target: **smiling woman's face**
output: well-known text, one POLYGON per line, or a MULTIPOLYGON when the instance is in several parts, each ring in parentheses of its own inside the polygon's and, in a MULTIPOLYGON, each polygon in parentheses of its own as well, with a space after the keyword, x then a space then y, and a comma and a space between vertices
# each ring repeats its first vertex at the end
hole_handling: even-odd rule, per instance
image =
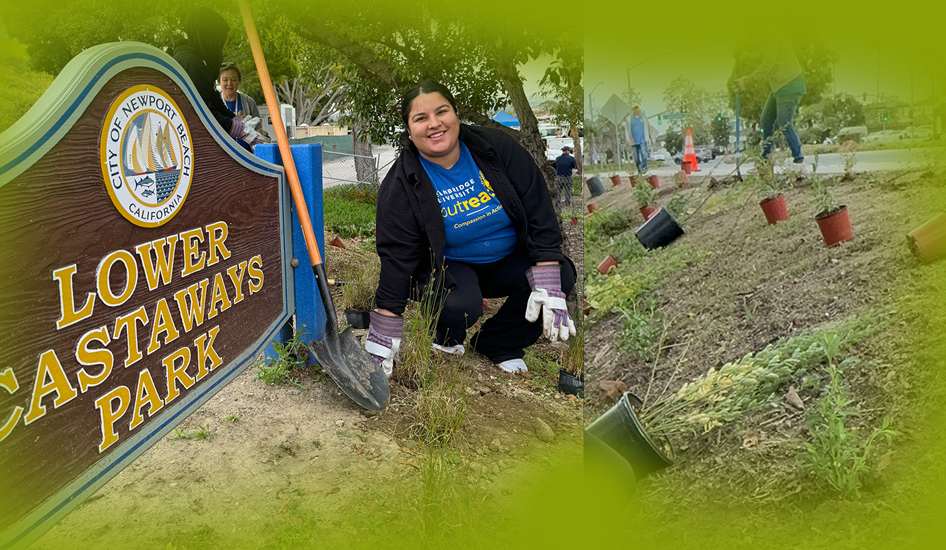
POLYGON ((449 101, 439 93, 421 93, 413 100, 408 118, 410 135, 413 142, 422 156, 428 160, 449 169, 454 165, 459 158, 459 120, 449 101))

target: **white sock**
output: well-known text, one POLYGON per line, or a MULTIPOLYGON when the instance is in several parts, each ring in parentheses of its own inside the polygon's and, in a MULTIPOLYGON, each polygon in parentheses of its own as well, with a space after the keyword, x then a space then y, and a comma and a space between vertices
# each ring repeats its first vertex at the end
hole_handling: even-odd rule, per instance
POLYGON ((514 359, 507 360, 497 364, 497 366, 507 372, 513 373, 524 372, 528 372, 527 366, 523 360, 518 358, 514 359))
POLYGON ((433 342, 432 347, 437 350, 450 354, 457 354, 461 356, 465 355, 465 347, 461 344, 456 345, 452 346, 444 346, 434 343, 433 342))

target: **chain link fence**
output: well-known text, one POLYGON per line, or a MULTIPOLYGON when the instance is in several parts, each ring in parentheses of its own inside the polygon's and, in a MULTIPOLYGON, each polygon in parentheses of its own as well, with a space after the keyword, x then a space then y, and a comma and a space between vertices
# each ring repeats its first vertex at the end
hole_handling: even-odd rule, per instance
POLYGON ((372 146, 372 156, 354 154, 352 135, 347 136, 316 136, 291 140, 290 144, 318 143, 322 144, 323 178, 323 188, 328 188, 340 185, 354 184, 378 186, 397 157, 395 149, 391 146, 372 146))

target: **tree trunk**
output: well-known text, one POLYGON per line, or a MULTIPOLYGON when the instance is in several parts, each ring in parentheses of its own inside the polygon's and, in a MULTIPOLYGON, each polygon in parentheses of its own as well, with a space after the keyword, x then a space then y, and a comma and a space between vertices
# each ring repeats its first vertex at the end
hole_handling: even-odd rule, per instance
POLYGON ((509 94, 518 119, 520 123, 520 127, 518 139, 520 144, 529 152, 545 177, 547 185, 556 212, 561 222, 559 199, 560 195, 555 180, 555 173, 548 162, 545 152, 545 142, 542 138, 538 128, 537 120, 525 94, 520 76, 514 63, 500 51, 496 51, 494 59, 497 72, 506 90, 509 94))
POLYGON ((574 121, 570 121, 570 128, 569 132, 574 142, 574 157, 580 174, 583 175, 583 155, 578 128, 578 121, 576 118, 574 121))
POLYGON ((357 117, 352 125, 354 162, 357 182, 368 183, 378 185, 377 173, 374 159, 372 153, 370 138, 370 134, 368 130, 367 123, 363 118, 357 117))

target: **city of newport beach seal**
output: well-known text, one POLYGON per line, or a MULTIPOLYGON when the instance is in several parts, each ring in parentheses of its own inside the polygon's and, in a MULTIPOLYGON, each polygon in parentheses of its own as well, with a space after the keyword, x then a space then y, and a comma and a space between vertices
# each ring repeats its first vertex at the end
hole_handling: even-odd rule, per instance
POLYGON ((181 208, 190 188, 193 170, 193 149, 189 129, 177 105, 167 93, 155 86, 143 85, 130 88, 118 96, 109 109, 102 132, 100 146, 103 175, 108 192, 119 213, 133 224, 144 227, 158 227, 168 222, 181 208))

